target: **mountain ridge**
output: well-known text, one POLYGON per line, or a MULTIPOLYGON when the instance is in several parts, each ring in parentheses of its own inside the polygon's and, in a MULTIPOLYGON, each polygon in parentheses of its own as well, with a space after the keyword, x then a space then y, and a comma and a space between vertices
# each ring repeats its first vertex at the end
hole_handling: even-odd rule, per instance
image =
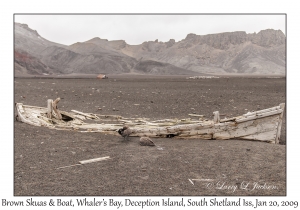
POLYGON ((48 74, 52 75, 61 74, 95 74, 99 73, 114 74, 130 73, 160 75, 171 75, 230 74, 234 73, 243 74, 254 74, 258 75, 263 74, 285 75, 285 47, 286 39, 284 34, 279 30, 267 29, 256 33, 248 34, 242 31, 218 33, 218 34, 198 35, 191 33, 186 35, 185 39, 176 42, 173 38, 166 42, 154 41, 146 41, 139 45, 129 45, 123 40, 114 40, 110 41, 97 37, 91 39, 84 42, 78 42, 71 45, 65 45, 49 41, 40 36, 37 31, 29 28, 27 24, 15 23, 15 75, 33 75, 48 74), (20 59, 24 56, 29 59, 20 59))

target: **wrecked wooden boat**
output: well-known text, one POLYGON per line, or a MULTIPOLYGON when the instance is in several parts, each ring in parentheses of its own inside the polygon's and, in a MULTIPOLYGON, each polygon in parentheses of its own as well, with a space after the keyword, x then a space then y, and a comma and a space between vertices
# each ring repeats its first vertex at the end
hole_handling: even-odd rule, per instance
POLYGON ((278 144, 281 131, 282 121, 285 104, 283 103, 278 106, 253 112, 249 112, 243 115, 231 118, 220 119, 220 115, 218 111, 213 113, 214 116, 212 120, 203 119, 203 115, 198 115, 190 114, 191 117, 196 117, 199 119, 174 119, 150 120, 146 118, 127 118, 117 115, 101 115, 71 110, 71 112, 62 111, 57 109, 57 104, 60 99, 53 100, 48 99, 47 103, 47 107, 40 107, 24 105, 21 103, 16 103, 17 116, 17 120, 26 123, 36 126, 44 126, 52 129, 67 130, 73 130, 81 132, 100 132, 115 135, 119 135, 117 131, 124 126, 129 126, 132 131, 131 136, 140 136, 155 137, 194 138, 212 140, 240 139, 264 141, 278 144))

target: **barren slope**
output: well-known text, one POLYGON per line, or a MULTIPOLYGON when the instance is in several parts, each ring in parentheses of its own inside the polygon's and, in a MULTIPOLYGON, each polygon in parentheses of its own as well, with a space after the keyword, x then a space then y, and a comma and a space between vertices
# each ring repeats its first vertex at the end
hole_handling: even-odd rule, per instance
POLYGON ((185 75, 205 73, 214 74, 228 74, 232 73, 253 74, 274 74, 285 75, 285 35, 279 30, 268 29, 252 34, 247 34, 244 32, 229 32, 217 34, 204 35, 188 34, 186 38, 178 42, 173 39, 167 42, 159 42, 158 40, 145 42, 140 45, 129 45, 123 40, 108 41, 107 39, 94 38, 85 42, 78 42, 68 46, 48 41, 39 35, 36 31, 31 29, 25 24, 15 23, 15 75, 62 74, 97 74, 101 73, 110 74, 130 73, 139 74, 170 75, 185 75))
POLYGON ((17 76, 49 74, 53 75, 58 74, 97 74, 101 73, 110 74, 120 74, 124 73, 145 74, 168 75, 175 75, 173 74, 184 75, 195 74, 194 72, 163 62, 155 62, 150 60, 146 61, 137 61, 136 59, 125 54, 115 47, 125 43, 121 41, 115 41, 109 42, 105 39, 101 39, 97 37, 85 42, 78 42, 68 46, 57 44, 49 41, 43 38, 35 31, 29 28, 28 25, 16 23, 15 26, 15 75, 17 76))
POLYGON ((279 30, 268 29, 255 34, 247 34, 244 32, 236 32, 205 35, 204 36, 192 34, 188 34, 186 38, 178 42, 172 39, 167 42, 149 41, 139 45, 125 45, 121 41, 118 46, 114 43, 113 47, 130 56, 140 59, 151 59, 157 61, 166 62, 182 68, 204 73, 243 73, 266 74, 285 74, 285 35, 279 30))

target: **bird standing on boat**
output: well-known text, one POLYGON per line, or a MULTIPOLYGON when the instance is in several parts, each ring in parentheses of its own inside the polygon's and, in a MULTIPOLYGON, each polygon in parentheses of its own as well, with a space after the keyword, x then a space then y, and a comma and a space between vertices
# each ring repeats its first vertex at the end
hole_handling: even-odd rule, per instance
POLYGON ((124 136, 124 140, 127 140, 129 135, 133 132, 132 131, 128 126, 124 126, 124 127, 118 130, 118 132, 123 138, 124 136))
POLYGON ((143 146, 155 146, 154 142, 148 137, 141 137, 139 143, 140 141, 140 145, 143 146))

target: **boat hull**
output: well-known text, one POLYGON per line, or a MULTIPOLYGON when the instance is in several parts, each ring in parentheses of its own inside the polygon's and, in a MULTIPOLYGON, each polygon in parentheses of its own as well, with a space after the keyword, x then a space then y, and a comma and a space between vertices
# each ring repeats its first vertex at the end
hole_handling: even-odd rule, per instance
POLYGON ((36 126, 44 126, 52 129, 67 130, 75 130, 81 132, 100 132, 115 135, 119 135, 116 131, 125 125, 130 126, 132 133, 130 136, 140 136, 157 137, 192 138, 212 140, 241 139, 263 141, 273 143, 279 143, 281 130, 283 113, 285 104, 255 112, 249 112, 241 116, 228 119, 220 119, 217 111, 213 113, 215 116, 213 120, 193 120, 189 118, 180 120, 174 119, 166 119, 155 121, 150 121, 144 118, 125 118, 115 115, 98 115, 87 113, 83 113, 72 109, 72 113, 68 112, 60 111, 63 117, 62 120, 47 118, 47 108, 30 106, 17 103, 16 106, 19 121, 36 126), (94 120, 95 123, 85 123, 85 119, 94 120))

